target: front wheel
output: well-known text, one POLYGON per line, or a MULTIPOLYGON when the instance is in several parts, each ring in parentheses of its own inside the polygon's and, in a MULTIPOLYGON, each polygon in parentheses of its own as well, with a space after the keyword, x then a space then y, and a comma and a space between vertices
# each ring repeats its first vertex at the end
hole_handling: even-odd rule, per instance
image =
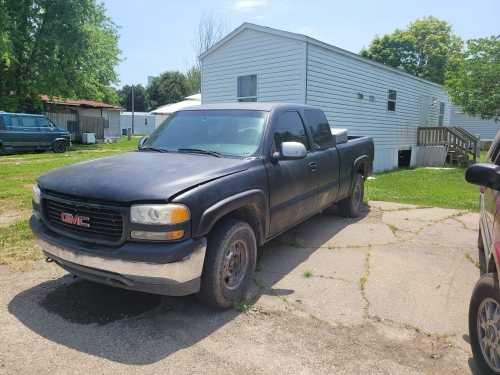
POLYGON ((477 365, 482 374, 500 374, 500 290, 498 284, 498 278, 497 274, 489 273, 483 275, 475 285, 471 298, 469 310, 469 334, 472 352, 477 365))
POLYGON ((53 146, 53 152, 58 153, 63 153, 67 151, 68 147, 68 146, 67 142, 61 141, 56 141, 53 146))
POLYGON ((228 218, 216 226, 209 238, 207 252, 204 264, 200 291, 197 297, 205 304, 218 309, 227 309, 244 299, 253 273, 255 269, 257 254, 257 246, 255 234, 251 226, 243 221, 228 218))

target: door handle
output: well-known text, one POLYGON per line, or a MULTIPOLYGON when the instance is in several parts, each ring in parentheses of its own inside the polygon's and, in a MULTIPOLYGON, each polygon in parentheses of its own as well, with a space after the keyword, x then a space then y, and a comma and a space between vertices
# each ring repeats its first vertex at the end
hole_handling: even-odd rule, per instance
POLYGON ((308 163, 308 165, 311 170, 312 172, 313 170, 313 172, 317 170, 317 163, 313 162, 309 162, 311 163, 308 163))

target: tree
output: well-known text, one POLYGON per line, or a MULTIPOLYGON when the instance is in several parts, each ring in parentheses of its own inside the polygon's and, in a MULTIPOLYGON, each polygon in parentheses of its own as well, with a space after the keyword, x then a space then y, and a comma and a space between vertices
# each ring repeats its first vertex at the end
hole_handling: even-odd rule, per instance
POLYGON ((461 106, 465 112, 471 115, 478 115, 485 119, 493 119, 500 122, 500 36, 489 37, 470 40, 467 43, 467 48, 463 52, 455 54, 451 60, 446 77, 445 86, 454 103, 461 106))
POLYGON ((190 94, 195 94, 200 92, 201 86, 201 72, 199 67, 195 66, 193 66, 185 74, 187 82, 189 95, 190 94))
POLYGON ((168 71, 154 78, 146 90, 147 95, 151 108, 156 108, 162 105, 173 103, 183 100, 189 93, 188 83, 184 74, 177 71, 168 71))
POLYGON ((85 98, 99 100, 114 97, 110 86, 117 81, 115 67, 119 61, 118 37, 117 28, 106 15, 104 7, 95 0, 0 0, 0 66, 2 77, 0 84, 0 109, 6 109, 15 111, 30 110, 39 103, 40 94, 73 98, 85 98))
POLYGON ((396 30, 392 33, 374 39, 367 49, 363 49, 360 53, 363 56, 390 66, 401 68, 411 74, 442 84, 444 80, 448 62, 451 56, 461 50, 463 44, 460 38, 453 33, 451 25, 432 16, 422 18, 410 23, 406 30, 396 30))
POLYGON ((196 34, 194 45, 194 49, 196 56, 195 64, 187 71, 186 75, 188 82, 190 94, 200 93, 201 87, 201 63, 199 56, 202 54, 223 38, 227 31, 226 23, 219 18, 212 15, 204 15, 200 20, 196 34))
MULTIPOLYGON (((146 90, 143 85, 137 84, 139 85, 133 85, 134 89, 134 110, 140 112, 144 112, 148 110, 147 103, 146 94, 146 90)), ((128 111, 132 111, 132 86, 126 85, 118 91, 120 105, 128 111)))

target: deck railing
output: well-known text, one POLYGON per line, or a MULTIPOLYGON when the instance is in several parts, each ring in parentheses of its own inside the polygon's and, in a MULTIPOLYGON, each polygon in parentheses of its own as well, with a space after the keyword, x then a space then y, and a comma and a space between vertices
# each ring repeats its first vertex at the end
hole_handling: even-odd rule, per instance
POLYGON ((450 148, 457 149, 466 155, 470 155, 473 157, 473 161, 475 162, 479 153, 479 139, 464 129, 459 127, 419 127, 417 130, 417 146, 439 145, 446 146, 450 148))

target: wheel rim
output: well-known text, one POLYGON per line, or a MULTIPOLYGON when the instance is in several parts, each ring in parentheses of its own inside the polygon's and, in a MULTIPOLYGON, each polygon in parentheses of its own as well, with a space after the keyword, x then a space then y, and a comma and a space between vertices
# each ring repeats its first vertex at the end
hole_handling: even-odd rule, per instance
POLYGON ((64 149, 64 144, 60 142, 58 143, 56 143, 55 148, 57 152, 62 152, 64 149))
POLYGON ((500 306, 497 301, 491 298, 486 298, 480 304, 477 317, 477 329, 479 341, 483 357, 491 369, 496 372, 500 372, 500 306))
POLYGON ((248 264, 248 246, 243 240, 236 240, 229 245, 224 254, 223 265, 223 279, 225 286, 229 289, 235 289, 239 287, 245 277, 248 264))

